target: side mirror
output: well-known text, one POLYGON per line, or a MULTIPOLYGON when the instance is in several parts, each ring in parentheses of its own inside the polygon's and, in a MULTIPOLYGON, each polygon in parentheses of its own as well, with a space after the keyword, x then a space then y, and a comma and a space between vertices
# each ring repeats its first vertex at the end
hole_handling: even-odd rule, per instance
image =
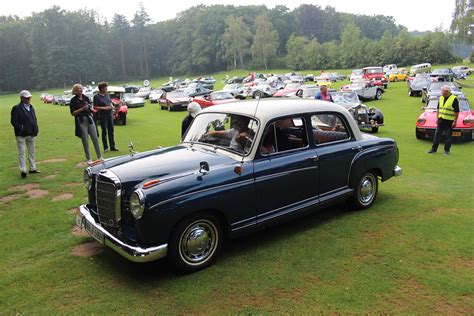
POLYGON ((200 163, 200 167, 199 171, 200 173, 205 174, 208 172, 209 172, 210 168, 208 162, 204 161, 203 161, 201 162, 200 163))

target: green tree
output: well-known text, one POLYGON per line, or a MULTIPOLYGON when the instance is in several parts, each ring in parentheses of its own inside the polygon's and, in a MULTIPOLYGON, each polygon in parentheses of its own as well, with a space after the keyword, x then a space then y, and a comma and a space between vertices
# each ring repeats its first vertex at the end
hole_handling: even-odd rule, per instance
POLYGON ((141 71, 141 75, 146 77, 146 79, 150 77, 148 60, 148 56, 147 47, 145 39, 145 35, 147 31, 147 25, 151 20, 145 9, 144 5, 140 2, 139 6, 139 10, 135 14, 133 20, 132 18, 132 23, 136 33, 141 40, 140 46, 141 50, 139 55, 140 57, 139 62, 141 71))
POLYGON ((232 16, 227 17, 225 22, 226 26, 225 31, 221 38, 222 45, 225 52, 224 55, 232 60, 233 67, 237 69, 237 56, 241 64, 240 65, 241 69, 244 69, 243 62, 245 56, 249 54, 250 40, 252 36, 251 32, 247 26, 244 22, 243 17, 236 17, 232 16))
POLYGON ((300 36, 296 36, 293 34, 289 39, 287 43, 287 52, 288 50, 287 59, 287 64, 291 69, 295 70, 299 70, 304 69, 307 63, 306 48, 308 44, 308 40, 304 37, 300 36))
POLYGON ((268 18, 267 14, 263 14, 256 17, 255 22, 255 26, 256 32, 253 38, 253 43, 251 47, 252 54, 254 63, 256 67, 264 66, 267 70, 269 61, 276 56, 276 52, 278 47, 278 35, 268 18))

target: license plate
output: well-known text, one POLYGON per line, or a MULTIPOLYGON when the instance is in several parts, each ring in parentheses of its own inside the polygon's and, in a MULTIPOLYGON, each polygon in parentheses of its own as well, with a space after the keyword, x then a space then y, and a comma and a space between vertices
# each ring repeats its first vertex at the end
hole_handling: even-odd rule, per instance
POLYGON ((452 132, 452 136, 458 136, 456 137, 461 136, 461 132, 452 132))
POLYGON ((86 220, 84 220, 84 227, 87 232, 95 239, 98 241, 103 244, 104 242, 104 235, 100 230, 95 227, 90 223, 86 220))

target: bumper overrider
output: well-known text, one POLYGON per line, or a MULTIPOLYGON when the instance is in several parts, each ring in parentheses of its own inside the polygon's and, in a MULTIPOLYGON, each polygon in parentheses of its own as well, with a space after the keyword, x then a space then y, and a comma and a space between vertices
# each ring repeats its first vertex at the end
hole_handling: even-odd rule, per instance
POLYGON ((80 205, 80 213, 76 217, 76 225, 84 229, 93 237, 101 243, 110 248, 129 260, 135 262, 147 262, 154 261, 167 255, 167 244, 147 248, 143 248, 127 244, 117 238, 106 230, 99 224, 95 220, 90 213, 90 211, 86 205, 80 205))
POLYGON ((396 176, 401 176, 402 174, 402 169, 401 167, 397 165, 393 170, 393 176, 398 177, 396 176))

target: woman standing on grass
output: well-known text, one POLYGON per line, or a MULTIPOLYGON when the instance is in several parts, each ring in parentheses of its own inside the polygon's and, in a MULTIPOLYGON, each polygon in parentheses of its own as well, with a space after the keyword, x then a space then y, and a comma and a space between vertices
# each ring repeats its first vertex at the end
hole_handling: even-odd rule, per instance
POLYGON ((72 88, 73 97, 70 102, 70 112, 75 118, 75 135, 81 138, 86 158, 88 164, 92 163, 89 150, 89 143, 88 141, 89 135, 93 143, 98 160, 103 160, 100 150, 97 133, 96 125, 95 125, 92 113, 92 105, 89 98, 83 94, 83 87, 79 84, 75 84, 72 88))

